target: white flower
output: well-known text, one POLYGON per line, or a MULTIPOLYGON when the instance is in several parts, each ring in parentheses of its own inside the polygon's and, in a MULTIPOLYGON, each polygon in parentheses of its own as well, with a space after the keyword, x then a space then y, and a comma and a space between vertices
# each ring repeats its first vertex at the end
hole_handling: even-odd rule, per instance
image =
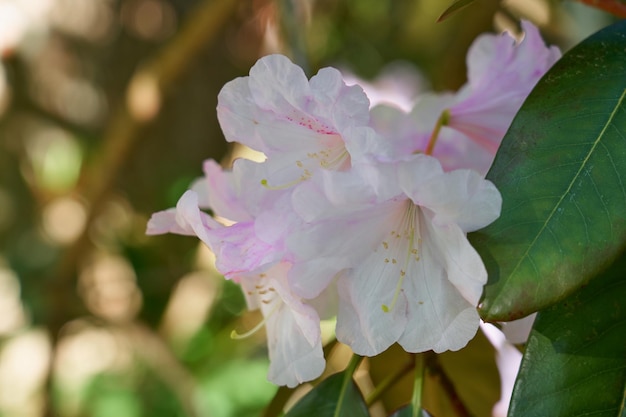
MULTIPOLYGON (((500 216, 501 196, 494 186, 474 171, 461 170, 445 173, 436 159, 425 155, 415 155, 411 160, 395 164, 395 169, 380 169, 377 182, 388 184, 390 189, 399 191, 391 198, 374 199, 376 191, 354 193, 359 177, 368 184, 374 171, 327 174, 335 180, 323 182, 324 193, 331 196, 347 196, 335 214, 328 208, 339 201, 327 198, 327 208, 318 212, 326 214, 312 222, 310 227, 288 241, 290 248, 301 257, 343 256, 350 264, 338 277, 338 287, 340 298, 337 326, 337 339, 350 346, 357 354, 371 356, 380 353, 397 341, 409 352, 459 350, 476 334, 479 322, 476 306, 488 277, 481 259, 466 238, 466 233, 484 227, 500 216), (342 204, 349 204, 352 210, 344 211, 342 204)), ((313 221, 313 213, 307 213, 313 221)))

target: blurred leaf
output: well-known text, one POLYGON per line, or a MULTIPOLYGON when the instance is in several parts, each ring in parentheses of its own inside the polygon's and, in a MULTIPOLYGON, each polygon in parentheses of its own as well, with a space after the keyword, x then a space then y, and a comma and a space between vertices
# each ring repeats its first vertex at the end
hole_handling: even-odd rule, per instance
POLYGON ((624 214, 626 203, 626 64, 626 22, 620 22, 593 35, 571 50, 543 77, 525 102, 506 135, 487 178, 494 182, 503 196, 502 216, 488 227, 470 237, 485 261, 489 276, 480 315, 487 321, 509 321, 554 304, 579 288, 614 259, 626 242, 626 220, 624 214))
POLYGON ((419 410, 415 413, 412 405, 408 405, 408 406, 402 408, 391 414, 390 417, 430 417, 430 413, 429 415, 425 410, 421 409, 419 410))
POLYGON ((624 409, 626 377, 626 304, 626 257, 624 254, 616 263, 585 287, 559 304, 539 313, 529 339, 514 391, 509 416, 514 417, 591 415, 599 417, 617 417, 626 415, 624 409))
POLYGON ((626 2, 618 0, 578 0, 581 2, 589 6, 597 8, 605 11, 622 18, 626 18, 626 2))
POLYGON ((359 390, 353 380, 350 374, 344 371, 333 375, 323 381, 305 396, 287 413, 285 417, 337 417, 341 416, 360 417, 368 417, 369 414, 367 406, 359 390))
POLYGON ((209 415, 213 417, 226 417, 254 415, 258 415, 263 406, 268 403, 275 393, 276 386, 267 381, 268 360, 264 358, 255 360, 248 358, 236 360, 223 360, 223 365, 218 368, 206 369, 199 378, 198 404, 203 415, 209 415))
POLYGON ((475 1, 476 0, 457 0, 449 6, 439 17, 436 22, 441 22, 449 17, 453 14, 469 5, 475 1))
MULTIPOLYGON (((479 330, 475 338, 464 348, 455 352, 450 351, 437 355, 438 360, 443 370, 452 383, 460 399, 464 405, 473 416, 491 416, 493 407, 500 398, 500 376, 496 362, 496 350, 486 337, 483 332, 479 330)), ((427 408, 434 412, 434 409, 427 408)))
POLYGON ((407 353, 401 346, 396 343, 380 354, 368 359, 370 377, 375 387, 385 383, 388 378, 397 375, 396 379, 381 395, 379 399, 383 404, 386 410, 392 410, 397 409, 401 406, 408 403, 411 399, 413 391, 413 382, 415 378, 413 354, 407 353))

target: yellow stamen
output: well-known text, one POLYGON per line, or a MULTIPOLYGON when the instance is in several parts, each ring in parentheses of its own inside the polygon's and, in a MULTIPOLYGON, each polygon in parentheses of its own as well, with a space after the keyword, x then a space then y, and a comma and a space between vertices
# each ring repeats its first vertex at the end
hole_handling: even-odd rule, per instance
MULTIPOLYGON (((398 280, 390 306, 384 304, 381 306, 382 310, 386 313, 390 312, 395 306, 402 288, 409 262, 412 257, 414 261, 419 261, 418 253, 418 249, 414 247, 414 244, 416 235, 416 231, 419 225, 415 223, 418 215, 417 211, 418 207, 410 202, 404 215, 407 226, 405 233, 406 238, 409 240, 409 245, 404 264, 404 269, 400 269, 400 276, 398 280)), ((396 264, 397 260, 392 257, 392 264, 396 264)), ((389 263, 389 259, 385 257, 385 263, 389 263)), ((418 238, 417 242, 419 246, 421 240, 418 238)), ((395 234, 399 237, 399 233, 395 234)), ((392 232, 393 235, 396 232, 392 232)))
POLYGON ((261 185, 266 188, 270 190, 284 190, 290 188, 303 182, 311 178, 310 172, 306 171, 303 175, 301 175, 298 179, 288 183, 282 185, 276 186, 269 185, 268 180, 263 178, 261 181, 261 185))
MULTIPOLYGON (((250 330, 240 335, 236 330, 232 330, 230 335, 231 339, 238 340, 247 338, 253 335, 257 332, 266 324, 269 319, 278 309, 282 304, 282 303, 279 299, 275 305, 268 314, 265 315, 262 321, 255 326, 250 330)), ((261 300, 264 302, 266 300, 261 300)))

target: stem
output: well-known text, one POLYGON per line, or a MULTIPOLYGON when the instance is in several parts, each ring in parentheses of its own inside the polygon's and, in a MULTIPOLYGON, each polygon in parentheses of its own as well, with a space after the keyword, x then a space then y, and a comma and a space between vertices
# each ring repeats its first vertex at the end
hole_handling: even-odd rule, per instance
POLYGON ((408 362, 401 368, 394 373, 388 376, 382 381, 376 387, 368 396, 366 400, 366 403, 369 407, 379 400, 382 395, 396 383, 405 375, 414 368, 414 361, 412 360, 408 362))
POLYGON ((415 357, 415 375, 413 391, 413 396, 411 401, 413 408, 412 416, 417 417, 420 413, 422 401, 422 391, 424 379, 424 354, 416 354, 415 357))
POLYGON ((442 126, 447 126, 449 122, 450 118, 450 113, 448 109, 443 110, 438 119, 430 137, 425 153, 427 155, 432 155, 437 140, 442 126))
POLYGON ((353 355, 345 370, 347 376, 352 376, 356 370, 358 366, 363 359, 364 358, 358 355, 354 354, 353 355))

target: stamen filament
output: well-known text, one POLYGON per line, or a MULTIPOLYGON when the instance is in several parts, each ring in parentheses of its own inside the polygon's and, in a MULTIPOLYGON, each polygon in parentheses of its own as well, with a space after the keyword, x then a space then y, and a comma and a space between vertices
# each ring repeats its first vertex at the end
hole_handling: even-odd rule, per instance
POLYGON ((303 182, 309 179, 311 175, 304 174, 296 180, 290 182, 282 185, 276 186, 269 185, 268 180, 266 179, 262 179, 261 181, 261 185, 266 188, 270 190, 282 190, 290 188, 303 182))
MULTIPOLYGON (((398 297, 402 289, 403 282, 406 276, 406 272, 408 269, 409 263, 413 256, 417 252, 414 243, 416 232, 416 226, 415 222, 417 218, 417 206, 410 201, 407 209, 404 214, 405 219, 402 223, 406 222, 408 232, 406 236, 409 241, 408 249, 404 264, 404 269, 400 269, 400 277, 397 283, 393 298, 390 306, 383 304, 381 307, 384 312, 387 313, 393 309, 398 299, 398 297)), ((415 256, 414 260, 418 260, 417 256, 415 256)))
POLYGON ((334 156, 330 161, 325 160, 327 159, 323 159, 320 161, 320 165, 322 168, 329 169, 333 169, 340 166, 345 160, 349 155, 348 151, 344 148, 342 151, 335 155, 334 156))
POLYGON ((448 109, 445 109, 441 114, 438 119, 431 135, 425 151, 425 155, 432 155, 436 143, 442 126, 447 126, 449 122, 450 118, 450 113, 448 109))
POLYGON ((401 275, 399 280, 398 281, 395 292, 394 291, 394 296, 391 303, 391 307, 390 307, 385 304, 381 306, 383 311, 386 313, 390 312, 395 306, 396 303, 400 292, 401 292, 401 290, 405 275, 405 271, 401 271, 401 275))
POLYGON ((230 335, 231 339, 238 340, 244 339, 249 337, 253 335, 257 332, 263 327, 264 327, 267 322, 271 316, 275 313, 282 304, 282 303, 279 299, 275 305, 268 314, 264 316, 263 320, 256 325, 250 330, 240 335, 236 330, 233 329, 230 335))

